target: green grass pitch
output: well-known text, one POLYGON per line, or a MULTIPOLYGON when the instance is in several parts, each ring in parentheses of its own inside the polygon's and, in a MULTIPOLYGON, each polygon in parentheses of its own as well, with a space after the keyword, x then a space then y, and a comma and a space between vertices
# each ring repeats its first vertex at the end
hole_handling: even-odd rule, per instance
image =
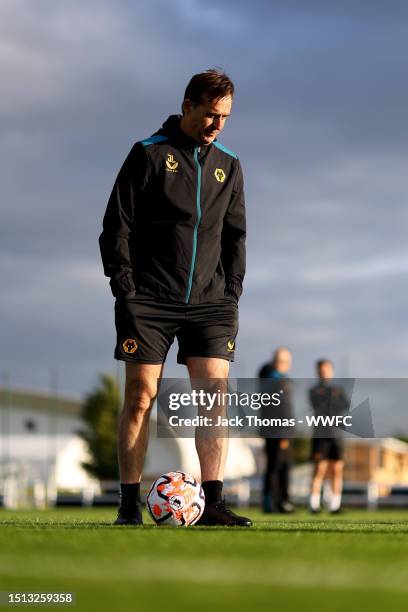
POLYGON ((0 510, 0 591, 51 592, 75 591, 76 597, 75 611, 181 612, 185 610, 204 611, 222 610, 229 611, 281 610, 285 612, 314 610, 352 612, 363 609, 373 611, 398 612, 408 608, 408 513, 403 511, 346 511, 343 515, 331 516, 324 514, 312 516, 303 510, 290 517, 268 516, 253 510, 248 512, 255 522, 253 529, 155 527, 150 522, 141 528, 111 526, 115 513, 114 509, 58 509, 34 512, 0 510))

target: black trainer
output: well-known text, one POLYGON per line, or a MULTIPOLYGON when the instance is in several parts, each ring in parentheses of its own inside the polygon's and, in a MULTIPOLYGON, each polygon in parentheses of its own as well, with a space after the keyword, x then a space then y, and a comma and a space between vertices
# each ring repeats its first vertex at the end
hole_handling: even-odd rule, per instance
POLYGON ((206 505, 203 513, 199 520, 195 525, 200 526, 231 526, 248 527, 252 526, 252 522, 249 518, 238 515, 228 508, 224 499, 221 501, 206 505))
POLYGON ((141 505, 137 504, 135 508, 131 511, 124 511, 121 505, 119 508, 117 517, 113 525, 143 525, 143 521, 142 514, 141 505))

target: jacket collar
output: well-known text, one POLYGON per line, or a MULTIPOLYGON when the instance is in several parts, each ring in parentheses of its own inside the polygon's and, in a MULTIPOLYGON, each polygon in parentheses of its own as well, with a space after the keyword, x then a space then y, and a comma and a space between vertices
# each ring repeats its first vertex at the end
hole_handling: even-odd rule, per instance
MULTIPOLYGON (((181 115, 170 115, 159 130, 155 133, 158 134, 167 136, 181 148, 192 150, 201 145, 182 131, 180 127, 181 115)), ((210 149, 211 145, 205 145, 202 149, 203 153, 210 149)))

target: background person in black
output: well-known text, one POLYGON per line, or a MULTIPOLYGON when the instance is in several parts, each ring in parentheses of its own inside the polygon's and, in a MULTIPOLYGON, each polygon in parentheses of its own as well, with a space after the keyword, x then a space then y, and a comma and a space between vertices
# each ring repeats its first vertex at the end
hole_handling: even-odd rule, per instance
MULTIPOLYGON (((334 437, 322 438, 317 436, 312 439, 312 459, 314 463, 314 473, 310 501, 310 512, 319 513, 321 509, 321 493, 324 480, 328 475, 331 483, 331 496, 329 508, 330 512, 337 513, 341 511, 341 500, 343 481, 343 470, 344 466, 343 455, 343 445, 341 437, 342 433, 340 429, 334 429, 329 433, 334 437)), ((348 401, 342 389, 330 382, 334 375, 333 363, 327 359, 320 359, 316 364, 319 381, 310 391, 310 401, 315 415, 331 416, 342 415, 348 410, 348 401)))
MULTIPOLYGON (((290 513, 294 511, 294 506, 289 499, 289 475, 292 459, 292 449, 290 439, 283 437, 277 437, 276 427, 271 430, 261 429, 261 433, 265 438, 266 466, 263 488, 263 510, 267 513, 277 512, 282 513, 290 513), (268 438, 268 434, 276 436, 268 438)), ((262 390, 271 394, 282 390, 280 408, 273 408, 273 412, 264 408, 262 417, 272 417, 291 418, 292 407, 291 392, 291 382, 286 375, 291 368, 292 360, 291 352, 285 347, 279 347, 275 351, 270 362, 263 365, 259 371, 258 377, 269 381, 262 383, 262 390)))

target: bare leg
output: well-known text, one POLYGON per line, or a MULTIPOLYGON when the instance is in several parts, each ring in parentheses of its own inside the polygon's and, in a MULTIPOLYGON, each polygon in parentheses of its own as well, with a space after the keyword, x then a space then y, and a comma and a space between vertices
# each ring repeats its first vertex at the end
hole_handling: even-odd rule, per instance
POLYGON ((323 482, 325 478, 328 466, 328 460, 316 460, 315 465, 314 474, 312 482, 312 488, 310 498, 310 509, 314 512, 320 511, 321 503, 321 494, 323 482))
POLYGON ((343 481, 343 472, 344 462, 341 460, 330 461, 330 473, 331 487, 330 512, 336 512, 340 511, 341 507, 341 501, 343 481))
POLYGON ((325 478, 328 466, 328 460, 320 460, 315 463, 315 469, 313 478, 312 483, 312 494, 316 494, 320 496, 322 488, 323 482, 325 478))
MULTIPOLYGON (((221 438, 214 435, 215 431, 202 433, 201 428, 197 428, 195 441, 201 469, 201 475, 202 481, 223 480, 224 470, 228 446, 227 428, 224 428, 225 433, 221 438)), ((218 383, 217 388, 221 387, 220 391, 225 392, 227 387, 226 383, 229 371, 229 361, 219 358, 191 357, 187 359, 187 365, 191 379, 199 379, 203 380, 214 379, 213 383, 218 383)), ((212 416, 220 414, 224 411, 224 406, 213 408, 212 416)))
MULTIPOLYGON (((196 447, 200 462, 201 474, 205 496, 205 510, 197 525, 221 525, 249 527, 253 524, 249 518, 237 515, 229 509, 221 498, 225 464, 228 446, 228 428, 222 425, 208 431, 203 427, 196 427, 195 437, 196 447)), ((229 363, 226 359, 214 358, 190 357, 187 362, 193 389, 197 386, 194 379, 201 381, 199 385, 209 391, 225 393, 228 388, 229 363)), ((217 416, 226 416, 227 408, 222 401, 211 409, 211 415, 217 423, 217 416)), ((204 411, 199 409, 199 413, 204 411)))
POLYGON ((118 435, 118 454, 120 473, 120 479, 123 484, 140 482, 148 443, 149 419, 152 406, 157 393, 159 381, 162 373, 163 364, 141 364, 126 362, 126 378, 124 406, 119 418, 118 435))
POLYGON ((343 483, 343 475, 344 461, 340 460, 335 461, 331 462, 331 483, 332 493, 335 495, 341 495, 342 491, 343 483))

